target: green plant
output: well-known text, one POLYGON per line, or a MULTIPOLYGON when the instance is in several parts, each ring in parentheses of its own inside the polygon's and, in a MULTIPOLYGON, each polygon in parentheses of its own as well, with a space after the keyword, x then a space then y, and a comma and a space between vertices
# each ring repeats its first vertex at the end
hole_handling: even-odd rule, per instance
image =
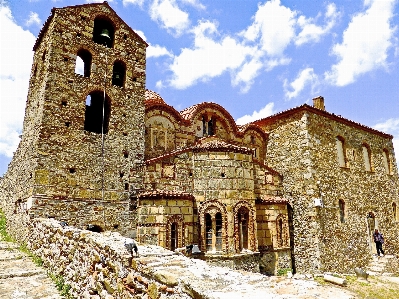
POLYGON ((292 272, 292 269, 290 268, 281 268, 283 269, 278 269, 277 274, 277 276, 280 276, 287 275, 288 272, 292 272))
POLYGON ((37 266, 41 266, 43 265, 43 261, 42 258, 34 254, 30 251, 25 243, 24 242, 21 246, 20 244, 19 250, 24 253, 28 255, 37 266))
POLYGON ((71 286, 70 285, 65 283, 65 279, 61 276, 59 275, 55 275, 49 272, 48 271, 48 276, 52 279, 61 295, 65 297, 66 299, 70 299, 74 298, 69 292, 71 288, 71 286))
POLYGON ((15 241, 12 237, 8 235, 6 227, 6 223, 7 221, 4 213, 0 208, 0 239, 1 239, 7 242, 13 242, 15 241))

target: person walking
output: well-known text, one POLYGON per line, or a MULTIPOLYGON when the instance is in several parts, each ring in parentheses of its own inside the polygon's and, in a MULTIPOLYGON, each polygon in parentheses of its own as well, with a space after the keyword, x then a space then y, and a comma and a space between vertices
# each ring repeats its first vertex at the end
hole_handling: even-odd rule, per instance
POLYGON ((374 241, 376 245, 377 255, 378 256, 384 256, 384 251, 382 247, 382 245, 384 242, 384 238, 382 234, 377 230, 379 229, 375 229, 375 232, 373 234, 374 241))

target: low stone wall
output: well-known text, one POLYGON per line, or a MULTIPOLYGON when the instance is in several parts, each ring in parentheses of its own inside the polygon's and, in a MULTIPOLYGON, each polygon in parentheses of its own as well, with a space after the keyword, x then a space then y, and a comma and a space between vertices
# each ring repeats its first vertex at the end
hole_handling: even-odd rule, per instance
POLYGON ((52 273, 63 276, 66 284, 70 284, 72 296, 79 298, 105 298, 110 299, 114 298, 181 299, 191 298, 202 299, 230 298, 238 294, 240 298, 246 298, 251 294, 266 295, 270 293, 270 282, 267 277, 259 274, 242 271, 238 272, 225 267, 214 267, 201 260, 188 258, 170 251, 158 246, 148 245, 138 246, 139 256, 132 257, 125 247, 125 242, 130 240, 115 232, 97 233, 68 226, 61 227, 61 223, 53 219, 38 218, 32 220, 29 224, 29 233, 26 238, 27 247, 35 254, 43 259, 45 265, 52 273))

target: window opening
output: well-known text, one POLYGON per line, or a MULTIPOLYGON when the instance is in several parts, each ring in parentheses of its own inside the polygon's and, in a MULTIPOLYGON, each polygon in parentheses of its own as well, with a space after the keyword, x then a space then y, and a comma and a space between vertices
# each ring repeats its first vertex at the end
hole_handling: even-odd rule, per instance
POLYGON ((390 174, 391 172, 390 166, 390 162, 389 153, 387 149, 383 149, 383 161, 385 169, 387 174, 390 174))
POLYGON ((103 107, 104 95, 102 91, 95 91, 88 95, 86 99, 86 108, 85 115, 84 130, 91 132, 97 133, 101 133, 103 126, 104 134, 108 133, 109 122, 111 111, 111 106, 110 99, 106 95, 104 105, 104 121, 103 118, 103 107))
POLYGON ((341 136, 337 136, 336 141, 337 151, 339 166, 342 167, 346 167, 346 162, 345 151, 344 140, 341 136))
POLYGON ((371 152, 370 148, 367 144, 363 144, 362 148, 364 161, 364 166, 366 171, 371 171, 371 152))
POLYGON ((206 136, 207 129, 206 126, 207 123, 204 115, 202 118, 203 135, 204 136, 206 136))
POLYGON ((341 223, 345 223, 345 203, 341 198, 339 201, 339 213, 340 221, 341 223))
POLYGON ((392 210, 393 214, 393 218, 396 222, 398 220, 397 211, 397 205, 394 201, 394 203, 392 203, 392 210))
POLYGON ((126 70, 126 67, 124 63, 120 61, 118 61, 114 63, 113 67, 112 84, 116 86, 122 87, 124 86, 126 70))
POLYGON ((91 71, 92 56, 90 52, 86 50, 82 49, 78 51, 76 61, 75 69, 75 73, 81 75, 85 77, 90 77, 91 71))
POLYGON ((213 236, 212 223, 212 219, 210 214, 206 214, 205 216, 206 236, 206 250, 208 251, 212 251, 213 248, 212 243, 213 236))
POLYGON ((216 250, 222 251, 222 217, 221 213, 217 213, 215 217, 216 223, 216 250))
POLYGON ((94 21, 93 37, 93 41, 98 44, 100 44, 109 48, 112 48, 114 39, 114 28, 111 22, 106 19, 102 17, 97 17, 94 21))
POLYGON ((244 210, 239 211, 237 217, 238 217, 239 233, 239 250, 241 251, 244 249, 248 249, 248 212, 246 209, 244 210))
POLYGON ((278 221, 278 238, 282 244, 283 236, 283 220, 280 218, 278 221))
POLYGON ((171 250, 174 251, 177 247, 178 249, 178 227, 177 223, 172 223, 171 226, 171 250))
POLYGON ((208 136, 213 136, 215 133, 215 121, 212 117, 210 121, 209 119, 208 126, 208 136))

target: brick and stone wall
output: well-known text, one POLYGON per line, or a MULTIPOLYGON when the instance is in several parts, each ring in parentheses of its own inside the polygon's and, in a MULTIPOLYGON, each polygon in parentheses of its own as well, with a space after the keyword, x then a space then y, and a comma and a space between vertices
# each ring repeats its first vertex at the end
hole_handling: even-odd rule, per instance
POLYGON ((257 122, 269 133, 269 139, 266 158, 268 165, 283 175, 284 197, 288 199, 293 210, 292 230, 296 271, 302 272, 309 271, 309 267, 314 271, 349 271, 357 265, 365 265, 371 257, 374 245, 370 237, 369 212, 375 215, 375 223, 387 238, 387 252, 398 254, 398 233, 392 204, 399 202, 398 175, 392 144, 391 136, 371 129, 318 109, 306 105, 257 122), (337 142, 338 135, 344 142, 345 167, 339 165, 337 142), (363 144, 368 145, 371 150, 371 172, 365 169, 363 144), (387 175, 383 161, 383 149, 387 149, 391 164, 391 173, 387 175), (340 212, 340 200, 344 202, 344 212, 340 212), (315 205, 315 199, 321 199, 322 206, 315 205))

